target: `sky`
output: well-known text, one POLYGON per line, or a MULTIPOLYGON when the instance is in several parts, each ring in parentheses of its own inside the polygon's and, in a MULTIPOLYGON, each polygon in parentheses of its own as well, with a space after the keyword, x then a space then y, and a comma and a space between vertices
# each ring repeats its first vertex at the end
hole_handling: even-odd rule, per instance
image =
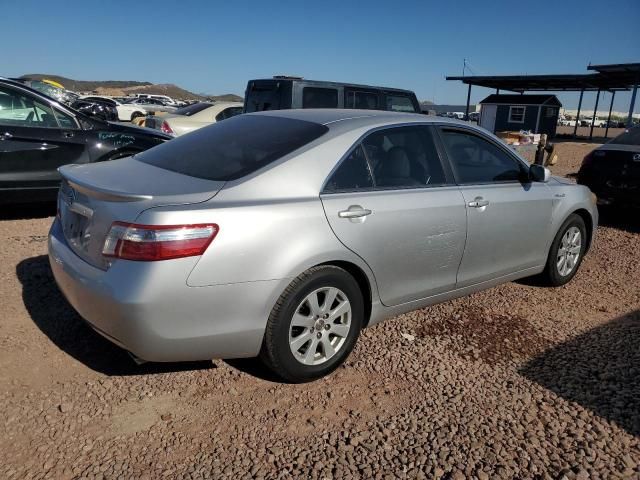
MULTIPOLYGON (((247 80, 286 74, 312 79, 341 81, 410 89, 422 100, 460 104, 466 102, 466 85, 445 80, 445 76, 462 74, 464 58, 468 61, 467 75, 586 73, 587 64, 640 62, 640 0, 592 1, 563 0, 530 2, 496 1, 332 1, 224 1, 188 0, 120 1, 69 0, 55 5, 50 1, 0 0, 3 22, 0 34, 3 56, 0 75, 17 76, 28 73, 49 73, 80 80, 133 80, 175 84, 192 92, 217 94, 232 93, 243 95, 247 80)), ((613 110, 628 111, 630 94, 618 92, 613 110)), ((565 108, 576 108, 578 94, 558 94, 565 108)), ((473 104, 494 91, 473 87, 471 100, 473 104)), ((583 108, 592 109, 596 93, 586 93, 583 108)), ((601 99, 600 111, 608 108, 609 93, 601 99)))

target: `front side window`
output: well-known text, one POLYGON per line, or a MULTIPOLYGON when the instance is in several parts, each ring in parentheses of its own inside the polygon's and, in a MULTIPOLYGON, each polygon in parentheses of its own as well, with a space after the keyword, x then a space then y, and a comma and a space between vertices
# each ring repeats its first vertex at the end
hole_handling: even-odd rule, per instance
POLYGON ((475 184, 509 182, 520 181, 527 173, 525 167, 513 157, 491 142, 474 134, 457 130, 442 130, 442 137, 459 184, 475 184))
POLYGON ((333 88, 304 87, 303 92, 303 108, 338 108, 338 90, 333 88))
POLYGON ((73 117, 64 113, 57 109, 55 109, 54 112, 58 123, 61 128, 66 129, 77 129, 78 127, 73 117))
POLYGON ((373 185, 370 169, 365 156, 361 145, 358 145, 339 166, 330 178, 325 187, 324 191, 330 193, 344 191, 354 191, 371 189, 373 185))
POLYGON ((0 87, 0 125, 46 128, 57 128, 58 124, 52 110, 49 106, 19 92, 11 89, 0 87))
POLYGON ((416 127, 402 127, 385 129, 373 133, 364 139, 363 145, 372 170, 376 187, 386 188, 401 187, 399 188, 433 186, 446 184, 446 178, 435 145, 432 135, 427 127, 418 126, 416 127))
POLYGON ((510 106, 509 111, 509 123, 524 123, 525 115, 525 106, 510 106))
POLYGON ((345 108, 358 109, 364 109, 375 110, 379 108, 378 101, 378 93, 359 91, 347 91, 345 94, 345 108))
POLYGON ((415 112, 414 106, 410 98, 406 96, 402 95, 386 95, 386 104, 387 110, 393 111, 404 112, 415 112))

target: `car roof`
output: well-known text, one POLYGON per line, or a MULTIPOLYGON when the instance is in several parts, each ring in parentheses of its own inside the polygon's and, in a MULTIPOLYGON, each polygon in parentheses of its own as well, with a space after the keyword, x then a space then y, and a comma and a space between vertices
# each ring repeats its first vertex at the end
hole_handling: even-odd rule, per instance
POLYGON ((408 113, 372 110, 344 109, 291 109, 287 110, 274 110, 250 113, 247 115, 261 115, 302 120, 327 126, 330 130, 346 130, 359 127, 374 126, 381 124, 424 123, 445 123, 455 125, 471 125, 456 119, 445 118, 415 113, 408 113))

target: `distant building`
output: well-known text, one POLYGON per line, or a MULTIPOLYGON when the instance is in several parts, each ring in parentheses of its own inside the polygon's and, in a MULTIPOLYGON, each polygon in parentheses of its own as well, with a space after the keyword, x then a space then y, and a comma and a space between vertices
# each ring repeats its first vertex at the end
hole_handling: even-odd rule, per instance
POLYGON ((555 136, 560 108, 562 105, 555 95, 492 94, 480 102, 481 110, 479 125, 492 132, 528 130, 534 133, 544 133, 551 137, 555 136))

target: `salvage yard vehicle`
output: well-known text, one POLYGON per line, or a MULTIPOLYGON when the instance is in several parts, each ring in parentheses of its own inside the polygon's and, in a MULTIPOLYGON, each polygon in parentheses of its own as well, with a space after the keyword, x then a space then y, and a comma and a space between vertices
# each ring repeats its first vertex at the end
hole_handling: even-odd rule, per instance
POLYGON ((162 132, 176 137, 219 121, 227 119, 242 113, 244 104, 236 102, 217 102, 214 104, 202 102, 180 108, 171 114, 160 116, 146 116, 144 125, 149 128, 154 128, 162 131, 162 132))
POLYGON ((73 165, 60 168, 63 179, 58 201, 59 214, 50 230, 48 244, 50 264, 57 283, 70 303, 95 330, 142 360, 162 362, 258 356, 286 382, 303 382, 326 375, 345 361, 363 328, 390 317, 524 277, 538 275, 551 286, 564 285, 574 277, 591 243, 598 219, 594 198, 587 188, 553 176, 543 166, 528 164, 493 135, 471 124, 429 116, 365 110, 316 109, 275 111, 240 115, 198 130, 130 158, 93 165, 73 165))
POLYGON ((128 103, 124 103, 118 99, 93 95, 95 96, 90 96, 82 97, 83 100, 94 101, 102 101, 107 100, 113 102, 114 105, 117 112, 117 119, 121 121, 132 121, 136 118, 145 116, 147 113, 146 109, 141 105, 132 104, 128 103))
POLYGON ((176 110, 176 106, 166 105, 162 100, 151 98, 145 97, 133 98, 130 102, 126 104, 139 108, 143 108, 147 113, 164 112, 172 113, 176 110))
POLYGON ((98 99, 86 98, 81 98, 71 104, 72 108, 86 115, 106 121, 118 121, 118 112, 115 102, 107 99, 97 98, 98 99))
POLYGON ((55 200, 61 177, 56 168, 71 163, 87 163, 115 159, 148 149, 171 138, 159 132, 103 121, 86 115, 62 104, 18 82, 0 79, 0 203, 55 200))
POLYGON ((420 105, 414 92, 400 89, 334 82, 307 80, 299 77, 275 76, 271 79, 250 80, 247 85, 244 104, 244 113, 271 110, 309 108, 340 108, 361 109, 421 113, 420 105))
POLYGON ((584 159, 577 177, 578 183, 589 187, 598 196, 598 203, 602 205, 615 204, 634 207, 640 207, 640 125, 627 130, 610 141, 589 153, 584 159))

